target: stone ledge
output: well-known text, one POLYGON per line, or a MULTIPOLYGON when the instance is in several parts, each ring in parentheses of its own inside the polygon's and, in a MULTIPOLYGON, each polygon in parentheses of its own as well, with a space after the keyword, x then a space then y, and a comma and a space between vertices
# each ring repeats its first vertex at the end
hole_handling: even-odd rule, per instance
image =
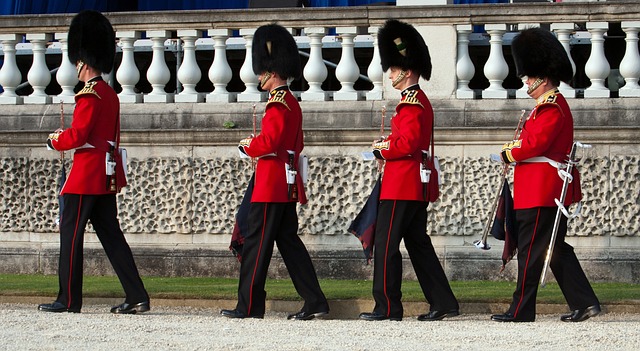
MULTIPOLYGON (((237 278, 239 263, 227 249, 132 246, 137 265, 143 276, 203 276, 237 278)), ((501 250, 491 254, 472 248, 456 247, 436 248, 448 278, 452 280, 503 280, 514 281, 517 265, 515 261, 509 263, 504 273, 499 273, 501 262, 499 257, 501 250)), ((611 257, 609 250, 581 249, 577 248, 576 252, 589 279, 595 282, 613 282, 640 283, 640 259, 634 249, 616 249, 616 253, 621 259, 611 257)), ((37 246, 22 245, 0 248, 0 273, 15 274, 56 274, 58 263, 58 247, 53 245, 37 246)), ((330 279, 371 279, 373 270, 371 265, 366 264, 361 250, 317 250, 309 249, 310 253, 319 277, 330 279)), ((113 271, 102 249, 95 247, 84 247, 85 264, 84 271, 86 275, 114 275, 113 271)), ((273 278, 288 278, 288 273, 283 261, 276 250, 269 271, 269 276, 273 278)), ((403 278, 412 280, 416 279, 407 254, 403 253, 403 278)))

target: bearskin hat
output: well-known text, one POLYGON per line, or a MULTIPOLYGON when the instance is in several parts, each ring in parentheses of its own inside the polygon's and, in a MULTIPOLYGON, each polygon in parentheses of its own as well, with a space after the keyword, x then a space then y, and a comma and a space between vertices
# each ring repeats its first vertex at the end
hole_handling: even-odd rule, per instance
POLYGON ((274 24, 270 24, 259 27, 256 31, 254 35, 252 47, 252 66, 255 74, 259 74, 265 72, 275 72, 284 79, 293 78, 299 78, 301 74, 301 63, 297 46, 293 37, 286 29, 281 26, 274 24))
POLYGON ((391 67, 399 67, 406 70, 410 70, 419 74, 426 80, 430 79, 432 68, 430 56, 427 46, 423 38, 412 25, 393 19, 387 21, 383 27, 378 31, 378 43, 381 60, 382 68, 385 72, 391 67))
POLYGON ((539 28, 529 28, 520 32, 512 41, 512 53, 516 67, 517 75, 521 77, 527 76, 541 78, 548 78, 552 80, 567 82, 573 77, 572 65, 564 48, 554 35, 550 31, 539 28))
POLYGON ((68 39, 68 53, 70 61, 75 64, 76 62, 81 60, 86 64, 104 73, 110 72, 113 67, 116 47, 115 34, 110 22, 106 17, 99 12, 90 10, 85 10, 77 14, 72 20, 69 28, 68 39))

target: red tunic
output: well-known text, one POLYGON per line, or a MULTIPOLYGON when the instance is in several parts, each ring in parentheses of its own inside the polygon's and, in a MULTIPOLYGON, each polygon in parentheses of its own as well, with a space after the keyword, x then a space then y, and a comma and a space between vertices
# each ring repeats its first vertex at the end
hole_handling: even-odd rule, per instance
POLYGON ((289 156, 288 150, 295 151, 294 163, 297 167, 300 154, 303 149, 302 113, 296 97, 286 88, 280 87, 271 91, 270 95, 261 124, 261 133, 253 138, 243 140, 240 145, 247 155, 258 158, 256 168, 254 189, 251 200, 253 202, 299 202, 304 204, 307 200, 304 191, 304 187, 299 171, 296 179, 297 197, 289 197, 289 187, 286 181, 285 163, 288 164, 289 156))
POLYGON ((403 91, 401 100, 397 106, 395 114, 391 120, 391 132, 387 138, 374 146, 374 153, 385 159, 385 163, 381 189, 380 200, 406 200, 425 201, 423 193, 423 184, 420 177, 420 164, 422 160, 422 150, 429 151, 434 117, 432 107, 426 95, 417 85, 403 91))
POLYGON ((112 194, 116 193, 107 189, 107 181, 105 161, 106 153, 95 148, 86 147, 85 144, 102 145, 107 141, 115 141, 116 135, 120 131, 116 129, 116 123, 119 116, 119 100, 114 90, 102 80, 87 83, 75 97, 76 104, 71 127, 63 131, 51 139, 51 145, 57 150, 63 151, 75 149, 72 168, 60 194, 82 194, 89 195, 112 194))
MULTIPOLYGON (((573 142, 573 120, 571 112, 566 100, 556 89, 543 94, 538 100, 538 104, 532 111, 524 125, 519 139, 506 150, 507 157, 516 162, 514 173, 514 209, 524 209, 538 207, 556 207, 554 199, 560 197, 563 181, 558 175, 557 168, 546 162, 529 162, 525 160, 535 157, 546 157, 552 160, 564 163, 569 155, 573 142)), ((575 180, 569 187, 564 205, 572 204, 580 195, 579 181, 575 180)))

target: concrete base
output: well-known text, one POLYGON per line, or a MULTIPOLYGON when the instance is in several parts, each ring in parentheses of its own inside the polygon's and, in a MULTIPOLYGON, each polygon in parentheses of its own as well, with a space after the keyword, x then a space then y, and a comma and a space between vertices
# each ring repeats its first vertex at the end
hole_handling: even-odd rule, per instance
MULTIPOLYGON (((238 278, 239 263, 228 249, 219 245, 184 245, 168 247, 131 245, 139 270, 143 276, 189 276, 238 278)), ((449 280, 453 281, 476 280, 515 281, 517 266, 515 261, 508 263, 504 272, 500 273, 502 248, 497 246, 488 251, 481 251, 471 246, 455 247, 435 247, 449 280)), ((621 258, 614 262, 607 258, 613 253, 600 250, 576 249, 579 261, 591 282, 613 282, 640 283, 640 259, 632 247, 627 252, 615 251, 615 256, 621 258)), ((9 274, 57 274, 59 247, 56 243, 38 244, 11 244, 5 242, 0 251, 0 273, 9 274)), ((373 265, 367 265, 362 250, 336 250, 314 249, 310 247, 309 251, 319 278, 336 279, 372 279, 373 265)), ((113 270, 101 246, 95 243, 86 243, 84 252, 85 262, 84 271, 85 275, 114 275, 113 270)), ((288 279, 288 272, 280 255, 275 251, 269 270, 269 277, 279 279, 288 279)), ((407 253, 403 249, 403 279, 417 280, 407 253)))

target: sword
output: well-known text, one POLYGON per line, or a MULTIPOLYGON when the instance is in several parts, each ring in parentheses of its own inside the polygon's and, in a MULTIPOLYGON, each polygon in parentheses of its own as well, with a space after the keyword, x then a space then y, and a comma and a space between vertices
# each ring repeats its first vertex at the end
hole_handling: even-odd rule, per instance
POLYGON ((540 281, 541 288, 546 286, 546 278, 553 252, 562 214, 569 219, 575 218, 579 213, 581 207, 580 204, 573 214, 569 214, 564 205, 569 184, 573 181, 572 173, 573 167, 580 161, 575 159, 577 148, 591 148, 591 145, 574 142, 573 144, 564 169, 559 169, 558 174, 563 180, 563 185, 560 196, 560 199, 554 199, 556 204, 558 207, 555 218, 554 225, 549 246, 547 250, 540 281))
MULTIPOLYGON (((482 235, 480 240, 475 240, 473 243, 476 248, 484 250, 488 250, 491 248, 487 241, 488 237, 495 214, 499 200, 504 184, 507 180, 507 176, 509 169, 509 164, 505 164, 503 167, 500 180, 500 185, 497 192, 492 204, 488 219, 485 224, 482 235)), ((520 118, 517 126, 515 131, 513 140, 517 140, 518 137, 523 126, 525 110, 522 110, 520 118)))
MULTIPOLYGON (((252 127, 253 132, 252 134, 254 138, 256 136, 257 128, 257 121, 256 108, 256 104, 253 104, 252 109, 252 127)), ((252 158, 251 161, 252 165, 252 169, 255 173, 256 163, 257 163, 256 158, 252 158)))
MULTIPOLYGON (((386 107, 387 106, 383 105, 381 111, 381 118, 380 133, 381 137, 380 138, 384 139, 384 128, 386 113, 386 107)), ((378 167, 378 173, 381 174, 383 170, 384 164, 384 160, 380 159, 377 159, 378 167)))

